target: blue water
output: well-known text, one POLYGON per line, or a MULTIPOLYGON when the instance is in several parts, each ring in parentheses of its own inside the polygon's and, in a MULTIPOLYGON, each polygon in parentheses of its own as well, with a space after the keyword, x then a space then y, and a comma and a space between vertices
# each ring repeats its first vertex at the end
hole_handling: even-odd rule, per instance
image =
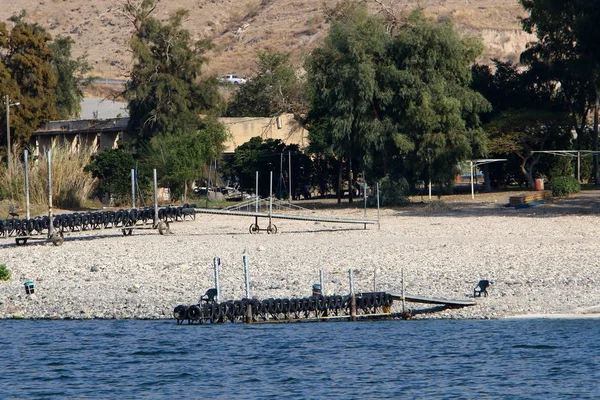
POLYGON ((325 398, 346 399, 585 399, 600 398, 600 320, 402 321, 307 323, 250 326, 241 324, 177 326, 174 321, 47 321, 3 320, 0 324, 0 399, 47 398, 173 399, 182 398, 205 399, 321 399, 325 398))

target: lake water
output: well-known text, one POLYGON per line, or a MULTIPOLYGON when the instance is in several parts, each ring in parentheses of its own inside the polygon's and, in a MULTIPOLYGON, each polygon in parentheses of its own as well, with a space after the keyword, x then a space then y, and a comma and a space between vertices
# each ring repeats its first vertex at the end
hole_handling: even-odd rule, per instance
POLYGON ((50 321, 0 320, 0 399, 47 398, 105 398, 116 399, 151 398, 238 399, 373 399, 382 398, 405 399, 593 399, 600 398, 600 320, 552 320, 442 321, 400 321, 305 323, 248 326, 242 324, 177 326, 175 321, 50 321))

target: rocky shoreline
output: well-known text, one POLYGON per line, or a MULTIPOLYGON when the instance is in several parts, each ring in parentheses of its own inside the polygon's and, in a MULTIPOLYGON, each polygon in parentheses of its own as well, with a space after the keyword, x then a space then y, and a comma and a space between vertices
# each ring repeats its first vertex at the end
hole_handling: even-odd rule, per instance
MULTIPOLYGON (((477 301, 475 306, 427 314, 417 314, 416 318, 480 319, 530 315, 600 316, 600 286, 598 248, 598 207, 573 213, 550 204, 528 209, 508 209, 496 203, 448 204, 438 209, 425 205, 396 209, 381 209, 379 227, 287 220, 275 220, 279 233, 272 235, 262 232, 252 235, 247 231, 254 218, 200 214, 195 220, 171 224, 172 234, 163 236, 152 230, 138 230, 131 236, 122 236, 119 229, 67 234, 61 247, 42 242, 34 242, 25 246, 15 246, 13 238, 0 241, 0 262, 7 265, 13 275, 9 281, 0 282, 0 318, 57 319, 170 319, 175 305, 195 303, 207 289, 213 287, 213 257, 220 257, 221 299, 241 299, 245 293, 242 255, 245 251, 249 258, 252 298, 303 297, 310 295, 312 284, 319 281, 319 270, 324 270, 326 294, 345 294, 349 292, 348 269, 353 268, 356 291, 372 291, 375 283, 376 290, 401 293, 403 268, 407 295, 477 301), (487 297, 473 298, 473 289, 480 279, 494 280, 487 297), (23 285, 28 280, 35 282, 35 295, 27 295, 23 285)), ((363 218, 363 209, 334 208, 293 212, 308 215, 358 219, 363 218)), ((409 309, 418 310, 428 306, 407 302, 409 309)), ((369 208, 366 218, 377 219, 377 211, 369 208)), ((393 310, 398 312, 400 305, 397 301, 393 310)), ((267 220, 259 220, 259 224, 267 226, 267 220)))

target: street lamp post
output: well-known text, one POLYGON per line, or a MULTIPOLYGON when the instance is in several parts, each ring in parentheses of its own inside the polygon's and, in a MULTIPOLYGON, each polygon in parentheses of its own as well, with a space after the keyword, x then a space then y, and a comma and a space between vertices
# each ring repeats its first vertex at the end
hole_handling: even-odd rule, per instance
POLYGON ((10 106, 17 106, 20 104, 19 102, 15 103, 10 103, 9 95, 5 95, 6 115, 6 125, 7 147, 7 156, 8 166, 9 172, 11 169, 11 150, 10 129, 10 106))

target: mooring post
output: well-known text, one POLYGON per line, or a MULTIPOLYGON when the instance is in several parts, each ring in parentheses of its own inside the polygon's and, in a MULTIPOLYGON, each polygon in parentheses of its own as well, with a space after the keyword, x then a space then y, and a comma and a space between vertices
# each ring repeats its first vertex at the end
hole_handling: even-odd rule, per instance
POLYGON ((245 278, 246 299, 248 299, 248 303, 246 315, 246 323, 252 323, 252 307, 250 301, 250 281, 249 274, 248 257, 246 252, 244 249, 243 258, 242 256, 243 262, 245 278))
POLYGON ((131 169, 131 199, 132 209, 135 208, 136 208, 135 204, 135 169, 131 169))
POLYGON ((319 270, 319 279, 321 291, 321 293, 324 297, 325 296, 324 279, 324 275, 323 270, 319 270))
POLYGON ((157 177, 157 170, 153 168, 153 179, 154 199, 154 217, 153 226, 155 229, 158 225, 158 198, 157 177))
POLYGON ((402 268, 401 271, 402 292, 402 314, 405 315, 405 287, 404 272, 404 268, 402 268))
POLYGON ((24 157, 25 179, 25 192, 26 214, 26 218, 30 220, 30 211, 29 190, 29 179, 28 158, 28 150, 24 150, 24 157))
POLYGON ((245 280, 245 284, 246 298, 250 300, 250 282, 249 275, 248 256, 244 249, 243 257, 242 255, 244 270, 245 280))
POLYGON ((351 319, 352 321, 356 321, 356 299, 354 291, 353 269, 349 269, 350 290, 351 301, 350 303, 351 319))
MULTIPOLYGON (((255 186, 256 186, 255 191, 255 212, 257 212, 258 214, 259 208, 259 199, 258 195, 259 185, 259 175, 258 171, 256 171, 255 186)), ((256 221, 257 219, 259 217, 256 217, 256 221)))
POLYGON ((220 295, 219 272, 219 269, 221 262, 220 258, 218 257, 214 257, 213 264, 214 262, 214 271, 215 287, 217 291, 217 295, 216 295, 215 299, 218 304, 220 295))
POLYGON ((53 209, 52 200, 52 185, 51 156, 51 152, 49 149, 47 152, 48 178, 48 204, 49 226, 48 230, 50 238, 54 234, 53 219, 53 215, 52 207, 53 209))

